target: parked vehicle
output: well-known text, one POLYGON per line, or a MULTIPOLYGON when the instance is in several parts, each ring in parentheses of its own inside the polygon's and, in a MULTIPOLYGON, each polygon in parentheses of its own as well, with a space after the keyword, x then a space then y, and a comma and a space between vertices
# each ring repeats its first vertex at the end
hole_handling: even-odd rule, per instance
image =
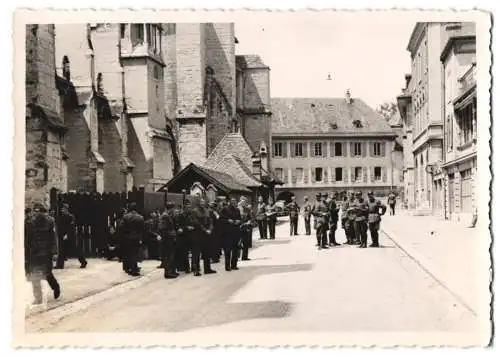
POLYGON ((287 216, 289 213, 289 211, 286 205, 285 201, 281 200, 275 203, 275 208, 277 212, 277 216, 280 217, 287 216))

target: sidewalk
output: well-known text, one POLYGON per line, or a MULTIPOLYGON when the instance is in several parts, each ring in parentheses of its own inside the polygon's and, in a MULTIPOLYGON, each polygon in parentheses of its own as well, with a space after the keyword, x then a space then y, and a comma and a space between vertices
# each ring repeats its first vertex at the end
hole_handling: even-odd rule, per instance
MULTIPOLYGON (((30 306, 33 300, 32 289, 30 282, 26 282, 24 295, 26 308, 26 318, 35 315, 107 290, 113 287, 142 277, 133 277, 126 274, 122 271, 122 265, 117 260, 109 261, 105 259, 88 259, 88 266, 84 269, 80 269, 79 261, 75 259, 71 259, 65 263, 65 270, 54 269, 53 272, 61 287, 61 295, 58 300, 54 300, 51 289, 45 281, 41 282, 44 296, 44 301, 42 305, 36 306, 30 306)), ((159 261, 153 260, 147 260, 140 263, 142 276, 146 275, 154 271, 159 264, 159 261)))
POLYGON ((478 315, 484 307, 485 301, 482 297, 488 293, 489 282, 486 278, 486 273, 489 268, 489 255, 490 235, 477 228, 468 228, 464 222, 451 222, 435 216, 414 216, 406 211, 400 211, 394 216, 385 215, 382 220, 381 230, 393 240, 426 270, 458 297, 472 310, 478 315))

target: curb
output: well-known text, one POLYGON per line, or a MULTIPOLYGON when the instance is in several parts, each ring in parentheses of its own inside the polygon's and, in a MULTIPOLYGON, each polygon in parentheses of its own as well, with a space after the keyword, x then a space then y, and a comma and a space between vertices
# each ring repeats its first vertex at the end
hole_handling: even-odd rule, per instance
POLYGON ((43 330, 53 327, 68 316, 85 310, 100 302, 107 300, 113 297, 144 285, 152 281, 159 280, 163 273, 162 269, 155 269, 155 270, 136 278, 119 283, 99 292, 81 297, 61 305, 56 306, 50 309, 28 316, 25 321, 25 329, 28 330, 41 332, 43 330))
POLYGON ((409 257, 423 270, 428 274, 435 280, 456 299, 457 299, 459 303, 475 316, 478 316, 475 310, 455 291, 446 284, 445 279, 442 278, 442 274, 438 268, 430 262, 427 258, 422 255, 416 250, 394 238, 396 235, 389 230, 381 227, 380 230, 400 249, 409 257))

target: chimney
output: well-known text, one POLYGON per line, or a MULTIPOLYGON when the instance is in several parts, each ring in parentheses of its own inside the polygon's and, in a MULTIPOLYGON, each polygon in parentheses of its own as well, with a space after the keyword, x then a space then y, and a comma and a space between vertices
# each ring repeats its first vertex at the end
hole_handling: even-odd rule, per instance
POLYGON ((346 103, 351 104, 352 102, 351 94, 349 89, 347 89, 345 93, 345 97, 346 103))

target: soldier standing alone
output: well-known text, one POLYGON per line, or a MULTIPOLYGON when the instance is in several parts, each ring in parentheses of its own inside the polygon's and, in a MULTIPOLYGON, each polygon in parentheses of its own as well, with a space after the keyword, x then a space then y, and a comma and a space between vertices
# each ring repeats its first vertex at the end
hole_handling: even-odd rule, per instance
POLYGON ((388 196, 388 204, 390 208, 390 215, 395 215, 395 211, 396 197, 394 193, 392 191, 388 196))
POLYGON ((306 235, 311 235, 311 213, 312 207, 309 201, 307 196, 305 196, 304 199, 304 206, 303 208, 304 220, 306 235))
POLYGON ((381 201, 375 199, 373 192, 368 192, 368 227, 370 232, 372 243, 369 247, 379 247, 379 238, 378 233, 380 226, 381 216, 385 214, 387 207, 380 202, 381 201))
POLYGON ((298 205, 295 200, 296 200, 295 196, 292 196, 291 200, 292 200, 287 206, 289 210, 290 228, 290 236, 294 236, 298 235, 297 229, 298 227, 298 216, 300 211, 300 207, 298 205))

